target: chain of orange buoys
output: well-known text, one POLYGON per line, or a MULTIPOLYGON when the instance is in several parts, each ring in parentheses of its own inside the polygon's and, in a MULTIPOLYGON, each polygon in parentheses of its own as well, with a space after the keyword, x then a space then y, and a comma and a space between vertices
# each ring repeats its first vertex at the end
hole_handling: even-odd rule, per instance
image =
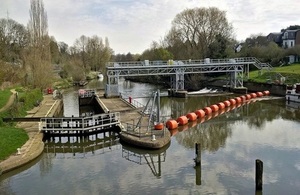
MULTIPOLYGON (((249 103, 251 99, 254 99, 258 97, 266 96, 270 95, 270 91, 265 91, 261 92, 251 93, 220 102, 203 108, 179 117, 175 120, 171 119, 166 122, 166 127, 168 128, 172 135, 176 134, 179 126, 183 126, 182 130, 186 130, 189 128, 193 127, 199 123, 210 120, 210 119, 229 111, 241 106, 244 103, 249 103)), ((160 123, 154 126, 154 128, 158 130, 163 129, 164 124, 160 123)))

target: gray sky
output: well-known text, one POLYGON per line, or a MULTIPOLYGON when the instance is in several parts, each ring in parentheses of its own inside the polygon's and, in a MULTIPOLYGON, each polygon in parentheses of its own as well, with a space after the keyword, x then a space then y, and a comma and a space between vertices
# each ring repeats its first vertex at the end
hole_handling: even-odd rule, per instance
MULTIPOLYGON (((300 25, 300 14, 299 10, 300 4, 300 0, 138 0, 43 0, 48 17, 49 34, 55 37, 58 42, 62 41, 72 46, 76 38, 78 38, 82 35, 90 36, 97 35, 103 38, 108 37, 112 49, 117 53, 142 53, 145 49, 149 48, 152 41, 158 41, 162 39, 170 28, 175 15, 188 8, 201 7, 216 7, 227 12, 227 19, 233 25, 236 39, 243 40, 251 35, 261 33, 265 36, 271 32, 278 32, 283 28, 293 25, 300 25)), ((6 18, 8 13, 9 17, 24 25, 28 25, 29 17, 30 0, 0 0, 0 18, 6 18)))

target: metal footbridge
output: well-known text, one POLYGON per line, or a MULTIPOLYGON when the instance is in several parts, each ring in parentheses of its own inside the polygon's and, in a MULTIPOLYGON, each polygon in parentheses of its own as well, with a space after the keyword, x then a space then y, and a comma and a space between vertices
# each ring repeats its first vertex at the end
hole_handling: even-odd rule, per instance
POLYGON ((249 76, 249 66, 252 65, 256 66, 260 70, 264 69, 271 70, 272 66, 266 63, 262 63, 254 57, 245 57, 243 58, 219 59, 210 59, 208 58, 200 60, 181 60, 175 61, 171 60, 165 61, 151 61, 147 60, 143 61, 117 62, 109 62, 106 67, 107 73, 107 82, 105 92, 106 97, 119 96, 119 89, 118 85, 120 77, 142 76, 161 75, 171 75, 171 88, 176 91, 179 90, 184 90, 184 74, 207 73, 218 73, 222 72, 228 74, 228 81, 227 86, 233 88, 243 87, 243 80, 244 74, 249 76))

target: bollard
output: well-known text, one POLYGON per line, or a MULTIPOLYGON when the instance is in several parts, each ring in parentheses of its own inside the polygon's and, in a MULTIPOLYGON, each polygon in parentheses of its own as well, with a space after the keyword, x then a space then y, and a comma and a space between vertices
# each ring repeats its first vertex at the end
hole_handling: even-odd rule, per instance
POLYGON ((132 101, 132 97, 129 97, 129 102, 131 105, 132 101))
POLYGON ((156 140, 155 135, 152 135, 152 141, 155 141, 156 140))
POLYGON ((262 190, 263 180, 263 162, 261 160, 257 159, 256 160, 256 174, 255 178, 256 186, 256 191, 260 191, 262 190))

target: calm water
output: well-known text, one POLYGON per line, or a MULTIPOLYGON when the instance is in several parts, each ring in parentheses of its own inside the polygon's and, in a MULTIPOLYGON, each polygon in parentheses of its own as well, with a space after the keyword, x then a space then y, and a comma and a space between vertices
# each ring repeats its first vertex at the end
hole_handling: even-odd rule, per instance
MULTIPOLYGON (((287 106, 284 100, 273 99, 246 104, 218 115, 212 115, 209 120, 191 124, 174 131, 170 145, 158 151, 150 151, 140 150, 120 144, 117 137, 112 134, 101 134, 84 139, 75 138, 67 139, 57 139, 47 143, 43 155, 35 161, 20 169, 0 177, 0 194, 144 194, 255 194, 255 159, 264 161, 263 194, 300 194, 300 111, 287 106), (195 143, 201 143, 201 166, 195 166, 195 143)), ((161 104, 162 116, 175 119, 180 116, 212 104, 229 99, 229 96, 212 96, 210 97, 192 97, 184 99, 161 97, 161 104)), ((129 82, 121 84, 121 91, 129 96, 147 96, 154 90, 155 86, 129 82)), ((78 112, 78 106, 71 101, 77 101, 73 91, 67 91, 65 97, 67 102, 64 115, 68 116, 78 112)), ((90 83, 91 88, 101 88, 101 83, 90 83)), ((143 102, 147 99, 138 98, 143 102)))

